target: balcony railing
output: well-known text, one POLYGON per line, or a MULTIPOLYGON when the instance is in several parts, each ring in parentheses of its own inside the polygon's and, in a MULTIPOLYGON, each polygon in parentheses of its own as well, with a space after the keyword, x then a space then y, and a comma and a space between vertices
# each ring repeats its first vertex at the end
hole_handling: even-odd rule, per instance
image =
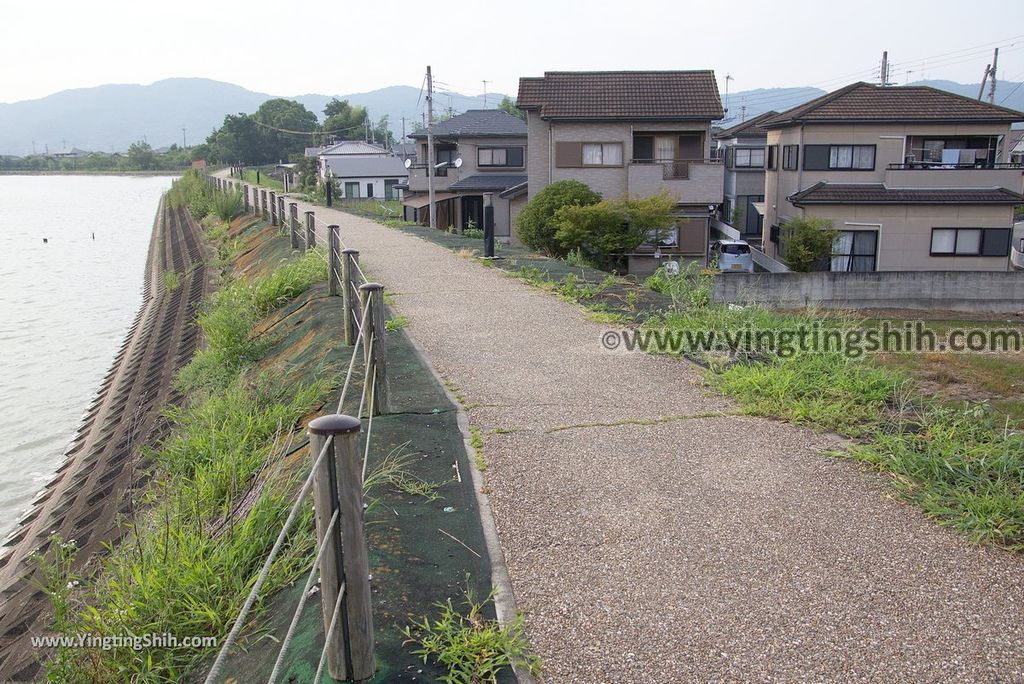
MULTIPOLYGON (((454 165, 445 165, 434 170, 434 177, 447 177, 449 168, 454 168, 454 165)), ((423 177, 426 177, 426 170, 428 166, 427 164, 414 164, 409 167, 411 171, 416 170, 421 171, 423 177)))
POLYGON ((690 178, 691 171, 690 170, 691 165, 706 164, 721 165, 722 160, 709 158, 696 158, 692 159, 635 159, 631 160, 631 164, 647 164, 652 165, 657 164, 662 166, 663 171, 662 176, 663 180, 686 180, 690 178))
POLYGON ((992 163, 982 162, 963 164, 947 164, 942 162, 924 161, 916 161, 904 163, 892 163, 887 166, 888 170, 1024 170, 1024 163, 1015 162, 1007 163, 992 163))

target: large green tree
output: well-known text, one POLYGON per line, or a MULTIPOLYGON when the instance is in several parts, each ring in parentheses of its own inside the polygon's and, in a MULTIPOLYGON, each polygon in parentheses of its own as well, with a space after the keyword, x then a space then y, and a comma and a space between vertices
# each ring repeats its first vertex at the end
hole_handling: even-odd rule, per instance
POLYGON ((356 140, 363 139, 366 134, 366 126, 368 119, 368 113, 364 106, 353 106, 346 100, 339 100, 334 98, 324 108, 325 121, 323 127, 324 134, 331 138, 339 140, 356 140))
POLYGON ((305 147, 313 142, 313 136, 309 134, 319 131, 319 123, 315 114, 300 103, 281 97, 265 101, 253 115, 253 119, 262 130, 264 152, 269 158, 265 161, 287 161, 294 156, 301 155, 305 147))

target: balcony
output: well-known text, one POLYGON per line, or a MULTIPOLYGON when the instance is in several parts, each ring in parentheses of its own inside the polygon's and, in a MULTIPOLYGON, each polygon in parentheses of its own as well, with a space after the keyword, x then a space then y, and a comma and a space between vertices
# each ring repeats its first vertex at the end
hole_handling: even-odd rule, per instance
POLYGON ((1024 164, 1014 163, 998 163, 971 165, 947 164, 923 162, 891 164, 886 169, 885 183, 888 188, 984 188, 1001 187, 1020 193, 1024 190, 1024 164))
MULTIPOLYGON (((409 169, 408 183, 410 192, 426 192, 428 189, 427 178, 427 164, 413 164, 409 169)), ((458 169, 452 165, 434 169, 434 187, 435 191, 442 191, 447 190, 450 185, 459 179, 458 169)))
POLYGON ((628 193, 637 195, 646 196, 665 190, 684 204, 716 204, 722 202, 724 186, 724 169, 720 160, 704 159, 674 159, 670 160, 632 160, 628 167, 628 193))

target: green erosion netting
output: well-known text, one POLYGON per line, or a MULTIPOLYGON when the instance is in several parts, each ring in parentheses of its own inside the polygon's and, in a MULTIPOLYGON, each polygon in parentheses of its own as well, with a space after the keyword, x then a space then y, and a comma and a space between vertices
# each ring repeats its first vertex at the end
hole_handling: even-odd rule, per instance
MULTIPOLYGON (((437 484, 437 500, 404 493, 388 483, 371 492, 370 499, 379 499, 365 518, 371 565, 378 673, 374 681, 434 681, 442 672, 433 665, 425 665, 402 645, 401 631, 412 619, 438 612, 433 604, 451 597, 457 604, 468 582, 478 599, 490 591, 490 567, 471 481, 470 466, 454 408, 401 329, 386 333, 393 414, 374 417, 368 471, 397 449, 408 457, 407 473, 424 482, 437 484)), ((319 284, 272 314, 256 328, 272 340, 260 365, 263 370, 283 372, 289 380, 309 382, 326 373, 343 374, 351 351, 342 344, 341 298, 327 296, 326 283, 319 284)), ((222 674, 242 682, 267 680, 306 578, 301 576, 289 589, 264 599, 269 608, 264 620, 265 636, 247 639, 245 652, 231 655, 222 674)), ((308 599, 299 627, 289 649, 281 682, 312 682, 323 642, 320 593, 308 599)), ((267 273, 291 253, 287 238, 259 222, 248 221, 233 232, 244 245, 235 268, 250 273, 267 273)), ((288 463, 299 477, 306 476, 311 460, 303 433, 292 444, 288 463)), ((355 414, 363 381, 357 369, 344 411, 355 414)), ((336 394, 320 412, 334 411, 336 394)), ((364 435, 369 421, 363 418, 364 435)))

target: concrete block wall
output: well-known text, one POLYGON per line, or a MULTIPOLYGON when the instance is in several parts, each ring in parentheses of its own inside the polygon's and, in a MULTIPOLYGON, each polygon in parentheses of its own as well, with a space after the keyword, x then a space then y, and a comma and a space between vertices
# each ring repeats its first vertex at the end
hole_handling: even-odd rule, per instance
POLYGON ((1024 311, 1024 272, 944 271, 909 272, 833 273, 829 272, 792 273, 723 274, 715 278, 713 296, 717 303, 764 304, 782 309, 815 306, 826 308, 893 308, 927 310, 978 311, 998 313, 1015 313, 1024 311))

